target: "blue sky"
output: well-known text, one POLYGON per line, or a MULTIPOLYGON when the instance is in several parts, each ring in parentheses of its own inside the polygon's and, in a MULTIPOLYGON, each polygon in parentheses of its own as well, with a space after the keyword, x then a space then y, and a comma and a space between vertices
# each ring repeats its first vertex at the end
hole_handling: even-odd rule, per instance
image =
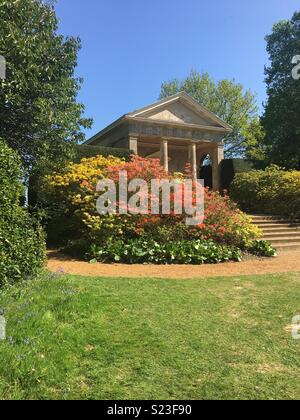
POLYGON ((66 35, 72 35, 81 37, 83 47, 80 53, 77 74, 84 78, 84 83, 78 99, 86 105, 86 115, 94 119, 93 128, 86 133, 88 138, 123 114, 150 103, 158 98, 162 81, 178 78, 184 78, 192 68, 203 72, 206 71, 217 80, 224 78, 234 79, 257 94, 258 101, 261 106, 265 98, 264 67, 268 62, 264 38, 271 30, 274 23, 283 19, 290 19, 293 13, 300 8, 299 0, 134 0, 57 0, 56 10, 60 21, 60 32, 66 35))

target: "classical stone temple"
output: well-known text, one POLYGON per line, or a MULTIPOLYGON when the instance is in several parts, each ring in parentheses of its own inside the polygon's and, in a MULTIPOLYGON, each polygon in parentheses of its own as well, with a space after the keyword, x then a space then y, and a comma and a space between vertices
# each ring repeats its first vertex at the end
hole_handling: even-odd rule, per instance
POLYGON ((86 144, 95 145, 100 145, 109 147, 128 148, 137 155, 151 158, 155 157, 159 158, 167 171, 183 172, 187 163, 191 163, 194 178, 199 177, 199 170, 204 158, 209 155, 212 162, 212 184, 214 190, 218 190, 220 186, 220 164, 224 157, 224 147, 223 142, 224 136, 232 131, 231 127, 214 114, 201 105, 186 93, 180 93, 168 98, 125 115, 88 140, 86 144))

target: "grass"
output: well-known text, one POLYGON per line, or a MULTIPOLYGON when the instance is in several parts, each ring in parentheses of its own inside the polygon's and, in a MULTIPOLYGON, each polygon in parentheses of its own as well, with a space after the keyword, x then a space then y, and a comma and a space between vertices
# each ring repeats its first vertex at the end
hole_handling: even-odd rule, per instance
POLYGON ((269 275, 258 277, 240 277, 193 280, 117 279, 62 276, 49 278, 13 288, 0 295, 0 305, 4 308, 8 325, 7 340, 0 343, 0 399, 300 399, 300 341, 292 340, 289 326, 294 315, 300 314, 300 274, 294 273, 286 275, 269 275))

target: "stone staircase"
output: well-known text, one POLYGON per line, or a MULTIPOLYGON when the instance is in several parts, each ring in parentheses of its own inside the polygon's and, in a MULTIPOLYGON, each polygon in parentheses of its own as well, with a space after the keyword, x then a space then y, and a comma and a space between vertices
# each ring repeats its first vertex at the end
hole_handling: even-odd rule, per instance
POLYGON ((291 250, 300 249, 300 221, 287 220, 281 219, 275 216, 257 215, 249 215, 252 217, 253 223, 259 227, 263 232, 263 239, 271 242, 274 247, 278 250, 282 251, 287 250, 291 250))

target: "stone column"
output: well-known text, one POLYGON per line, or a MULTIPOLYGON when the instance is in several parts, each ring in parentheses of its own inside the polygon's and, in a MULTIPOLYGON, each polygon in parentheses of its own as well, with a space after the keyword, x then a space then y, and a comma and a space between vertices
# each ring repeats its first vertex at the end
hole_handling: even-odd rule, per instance
POLYGON ((168 147, 168 140, 164 139, 161 142, 161 153, 160 151, 161 157, 161 163, 164 167, 165 171, 168 172, 169 170, 169 164, 168 147))
POLYGON ((134 154, 138 155, 138 138, 136 137, 129 136, 129 150, 131 150, 134 154))
POLYGON ((194 142, 191 146, 191 158, 192 172, 192 176, 193 180, 197 180, 198 176, 197 171, 197 147, 195 143, 194 142))
POLYGON ((216 191, 220 191, 221 187, 221 163, 224 158, 224 147, 223 143, 216 143, 213 148, 211 152, 212 164, 212 172, 213 190, 216 191))
POLYGON ((197 157, 197 148, 196 143, 193 143, 189 145, 188 150, 188 161, 191 166, 193 180, 196 180, 198 176, 197 157))

